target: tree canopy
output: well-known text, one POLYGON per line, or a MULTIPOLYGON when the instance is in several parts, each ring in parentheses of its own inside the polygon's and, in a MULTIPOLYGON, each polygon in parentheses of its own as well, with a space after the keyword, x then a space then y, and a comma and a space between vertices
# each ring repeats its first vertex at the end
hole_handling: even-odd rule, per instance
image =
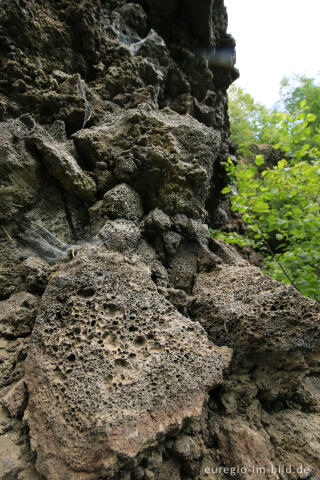
POLYGON ((302 75, 294 75, 290 77, 284 77, 281 82, 280 91, 280 101, 277 107, 282 110, 293 115, 302 111, 301 104, 304 101, 308 107, 309 112, 315 115, 317 119, 314 125, 315 127, 319 127, 320 123, 320 87, 317 83, 316 79, 309 78, 302 75))
POLYGON ((229 90, 229 111, 231 134, 231 139, 235 144, 239 146, 241 151, 247 147, 250 143, 271 144, 276 143, 281 140, 277 130, 277 110, 269 109, 260 103, 255 101, 251 95, 239 87, 232 85, 229 90))
POLYGON ((247 238, 234 232, 228 233, 214 230, 213 235, 240 246, 249 245, 264 255, 264 270, 279 280, 289 283, 306 295, 320 300, 320 129, 319 125, 320 111, 320 87, 316 86, 313 80, 300 76, 298 80, 283 80, 281 98, 285 111, 270 110, 253 100, 251 96, 239 88, 233 87, 230 97, 230 113, 232 137, 242 148, 242 156, 246 157, 246 147, 251 143, 268 143, 283 153, 276 165, 268 166, 261 155, 256 155, 253 163, 245 160, 235 165, 230 158, 226 166, 231 182, 221 193, 231 196, 232 209, 242 214, 248 230, 247 238))

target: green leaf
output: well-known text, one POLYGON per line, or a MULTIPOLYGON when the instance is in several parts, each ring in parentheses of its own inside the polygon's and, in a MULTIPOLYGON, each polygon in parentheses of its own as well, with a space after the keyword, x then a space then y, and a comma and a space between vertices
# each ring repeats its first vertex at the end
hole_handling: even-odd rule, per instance
POLYGON ((256 155, 255 161, 255 165, 259 166, 264 164, 264 159, 262 155, 256 155))
POLYGON ((307 115, 307 120, 308 122, 312 122, 316 121, 317 118, 315 114, 309 113, 307 115))

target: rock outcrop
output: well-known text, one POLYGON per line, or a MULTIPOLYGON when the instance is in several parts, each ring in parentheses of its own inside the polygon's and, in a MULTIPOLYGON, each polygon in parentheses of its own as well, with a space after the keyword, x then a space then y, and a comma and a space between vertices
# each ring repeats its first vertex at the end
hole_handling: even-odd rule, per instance
POLYGON ((49 478, 77 478, 81 470, 81 478, 94 478, 99 474, 117 470, 119 462, 134 458, 142 448, 180 427, 184 419, 200 416, 206 391, 222 382, 222 363, 218 349, 211 344, 200 324, 182 316, 157 290, 150 277, 150 270, 142 263, 109 251, 102 247, 83 247, 71 263, 66 264, 55 273, 43 297, 26 365, 26 381, 29 393, 29 401, 26 417, 30 427, 31 445, 38 453, 38 469, 49 478))
POLYGON ((207 226, 232 230, 238 223, 220 192, 227 180, 222 162, 236 153, 230 141, 226 90, 236 77, 234 40, 227 32, 227 16, 223 0, 178 1, 140 0, 134 3, 123 0, 0 0, 0 373, 0 480, 222 480, 227 478, 291 480, 320 478, 320 401, 319 304, 262 274, 233 248, 210 237, 207 226))

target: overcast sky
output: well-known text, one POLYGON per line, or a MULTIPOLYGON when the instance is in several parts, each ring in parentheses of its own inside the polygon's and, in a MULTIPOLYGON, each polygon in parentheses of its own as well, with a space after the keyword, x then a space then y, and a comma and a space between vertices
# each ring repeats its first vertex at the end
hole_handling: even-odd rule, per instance
POLYGON ((303 73, 313 77, 320 71, 320 0, 225 0, 229 18, 229 26, 228 30, 235 38, 237 42, 237 67, 239 67, 241 78, 235 83, 243 87, 259 101, 270 107, 278 100, 280 79, 292 73, 303 73))

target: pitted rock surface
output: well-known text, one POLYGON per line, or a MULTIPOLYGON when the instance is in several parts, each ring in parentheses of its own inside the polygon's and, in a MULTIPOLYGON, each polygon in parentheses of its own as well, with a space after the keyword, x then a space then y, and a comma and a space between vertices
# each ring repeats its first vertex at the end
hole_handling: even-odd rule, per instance
POLYGON ((98 233, 105 223, 107 218, 112 219, 124 219, 138 223, 142 218, 144 213, 140 195, 132 189, 129 185, 123 183, 116 186, 106 192, 102 200, 99 201, 91 207, 90 212, 91 225, 92 231, 98 233))
POLYGON ((4 335, 16 338, 26 336, 32 332, 33 327, 37 311, 39 300, 39 298, 29 293, 20 292, 15 294, 14 294, 8 299, 0 302, 0 326, 1 330, 4 335))
MULTIPOLYGON (((222 462, 230 468, 236 464, 246 464, 254 462, 265 467, 266 471, 271 470, 271 465, 291 465, 283 478, 294 479, 302 464, 311 474, 311 478, 317 478, 319 470, 315 457, 320 455, 319 428, 320 397, 319 376, 320 309, 318 302, 301 296, 292 286, 281 284, 265 275, 257 268, 245 263, 234 264, 234 260, 221 269, 197 276, 193 290, 192 317, 200 322, 217 345, 227 345, 233 348, 233 358, 226 378, 220 392, 220 397, 223 407, 220 417, 212 418, 211 426, 218 439, 222 462)), ((264 479, 266 472, 255 472, 255 478, 264 479)), ((248 480, 253 477, 247 472, 238 478, 248 480)), ((270 478, 279 478, 275 472, 270 478)))
MULTIPOLYGON (((227 31, 227 15, 223 0, 140 0, 135 3, 125 0, 0 0, 0 305, 0 480, 225 480, 231 477, 220 469, 249 464, 292 466, 292 473, 269 474, 271 480, 298 480, 297 468, 302 465, 311 469, 303 478, 320 479, 320 373, 318 305, 287 286, 270 279, 249 264, 236 249, 210 237, 208 227, 243 233, 246 227, 231 210, 229 198, 220 193, 228 182, 224 164, 229 156, 236 163, 236 151, 230 140, 227 89, 238 74, 235 68, 235 41, 227 31)), ((266 474, 237 473, 238 480, 264 480, 266 474)), ((242 251, 254 264, 254 254, 242 251)), ((262 149, 270 158, 269 146, 262 149)))
POLYGON ((200 415, 206 391, 222 382, 222 363, 215 346, 208 341, 205 332, 198 323, 184 317, 158 293, 150 278, 150 272, 146 266, 101 248, 85 247, 79 251, 72 263, 61 267, 51 280, 43 297, 33 335, 32 345, 27 362, 26 382, 29 394, 29 402, 26 416, 29 424, 32 447, 37 450, 37 469, 49 479, 60 479, 62 471, 65 479, 76 479, 78 470, 89 475, 111 471, 116 467, 116 457, 133 458, 139 451, 170 431, 181 427, 184 419, 200 415))
POLYGON ((293 287, 280 283, 265 275, 257 268, 249 265, 235 266, 230 265, 210 274, 201 274, 197 277, 193 291, 195 298, 193 305, 193 317, 199 320, 215 343, 222 345, 229 345, 241 354, 278 352, 278 354, 298 350, 318 350, 320 343, 320 307, 318 302, 302 296, 293 287))
POLYGON ((75 145, 80 155, 93 161, 98 161, 120 181, 126 180, 141 196, 143 203, 148 210, 159 208, 169 214, 185 214, 194 218, 205 217, 205 203, 208 197, 210 184, 221 145, 221 137, 219 131, 204 126, 189 116, 181 116, 169 109, 155 111, 148 105, 142 104, 139 108, 112 115, 99 127, 83 130, 73 135, 75 145))

